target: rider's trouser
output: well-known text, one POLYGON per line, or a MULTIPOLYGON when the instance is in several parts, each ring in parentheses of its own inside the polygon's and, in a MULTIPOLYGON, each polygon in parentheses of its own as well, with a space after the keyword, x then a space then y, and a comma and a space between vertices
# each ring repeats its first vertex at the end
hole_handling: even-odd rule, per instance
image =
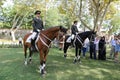
POLYGON ((31 43, 32 38, 34 41, 36 34, 37 36, 37 32, 33 32, 27 39, 26 42, 31 43))

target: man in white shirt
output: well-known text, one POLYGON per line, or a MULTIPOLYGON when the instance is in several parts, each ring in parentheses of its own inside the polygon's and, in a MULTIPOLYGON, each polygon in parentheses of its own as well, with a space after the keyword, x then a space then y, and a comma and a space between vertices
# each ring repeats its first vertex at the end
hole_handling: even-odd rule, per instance
POLYGON ((84 59, 85 57, 85 55, 89 45, 89 39, 87 37, 84 42, 82 50, 83 54, 84 59))
POLYGON ((115 36, 111 39, 110 43, 111 45, 110 58, 114 58, 115 48, 116 44, 115 40, 116 36, 115 36))

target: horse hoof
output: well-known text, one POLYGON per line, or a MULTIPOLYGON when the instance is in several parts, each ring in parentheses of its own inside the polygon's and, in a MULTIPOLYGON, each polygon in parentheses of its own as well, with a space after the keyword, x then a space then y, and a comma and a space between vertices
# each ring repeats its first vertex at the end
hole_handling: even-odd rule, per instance
POLYGON ((67 56, 65 53, 64 57, 66 58, 67 56))
POLYGON ((79 62, 81 62, 79 58, 78 61, 79 62))
POLYGON ((81 64, 83 62, 80 61, 79 63, 81 64))
POLYGON ((45 75, 45 74, 41 74, 41 75, 44 79, 45 75))
POLYGON ((31 60, 29 63, 30 64, 32 64, 31 60))
POLYGON ((45 72, 44 70, 44 74, 47 74, 46 70, 45 72))
POLYGON ((27 65, 27 61, 26 62, 25 60, 24 65, 27 65))
POLYGON ((33 61, 29 61, 29 64, 33 63, 31 62, 33 61))
POLYGON ((59 48, 59 50, 62 50, 62 48, 59 48))
POLYGON ((72 62, 75 64, 76 64, 76 62, 72 62))
POLYGON ((48 73, 46 71, 42 69, 41 71, 41 75, 48 73))
POLYGON ((74 60, 73 63, 75 64, 77 61, 78 60, 74 60))
MULTIPOLYGON (((40 71, 41 75, 44 74, 48 73, 46 71, 46 70, 43 69, 41 70, 40 71)), ((40 67, 38 68, 40 69, 40 67)))

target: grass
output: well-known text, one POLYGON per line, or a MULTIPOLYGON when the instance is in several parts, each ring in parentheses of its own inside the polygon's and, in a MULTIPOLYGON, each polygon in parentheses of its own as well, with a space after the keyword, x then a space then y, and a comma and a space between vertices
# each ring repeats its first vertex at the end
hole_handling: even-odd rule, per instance
POLYGON ((38 71, 39 71, 38 66, 39 68, 39 56, 37 53, 33 55, 33 60, 32 64, 30 64, 26 66, 22 63, 24 62, 23 49, 21 48, 1 48, 0 51, 0 80, 120 80, 120 64, 116 64, 110 59, 106 61, 92 60, 88 58, 89 54, 87 54, 87 58, 85 59, 82 58, 82 64, 74 64, 72 63, 74 56, 74 49, 69 49, 68 53, 69 53, 67 58, 66 60, 63 56, 63 52, 58 50, 57 48, 51 48, 47 58, 46 69, 47 69, 47 73, 44 78, 40 75, 38 71))

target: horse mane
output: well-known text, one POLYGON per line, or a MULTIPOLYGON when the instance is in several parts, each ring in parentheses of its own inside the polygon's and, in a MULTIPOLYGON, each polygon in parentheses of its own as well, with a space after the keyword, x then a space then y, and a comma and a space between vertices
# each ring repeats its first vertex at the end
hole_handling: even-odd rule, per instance
POLYGON ((83 40, 83 41, 87 38, 89 38, 90 39, 92 34, 97 34, 93 31, 86 31, 78 34, 83 40))
POLYGON ((53 26, 55 27, 51 27, 46 29, 40 32, 45 33, 49 33, 51 31, 59 30, 60 28, 60 26, 53 26))
POLYGON ((93 31, 86 31, 78 34, 79 35, 87 35, 93 33, 95 32, 93 31))

